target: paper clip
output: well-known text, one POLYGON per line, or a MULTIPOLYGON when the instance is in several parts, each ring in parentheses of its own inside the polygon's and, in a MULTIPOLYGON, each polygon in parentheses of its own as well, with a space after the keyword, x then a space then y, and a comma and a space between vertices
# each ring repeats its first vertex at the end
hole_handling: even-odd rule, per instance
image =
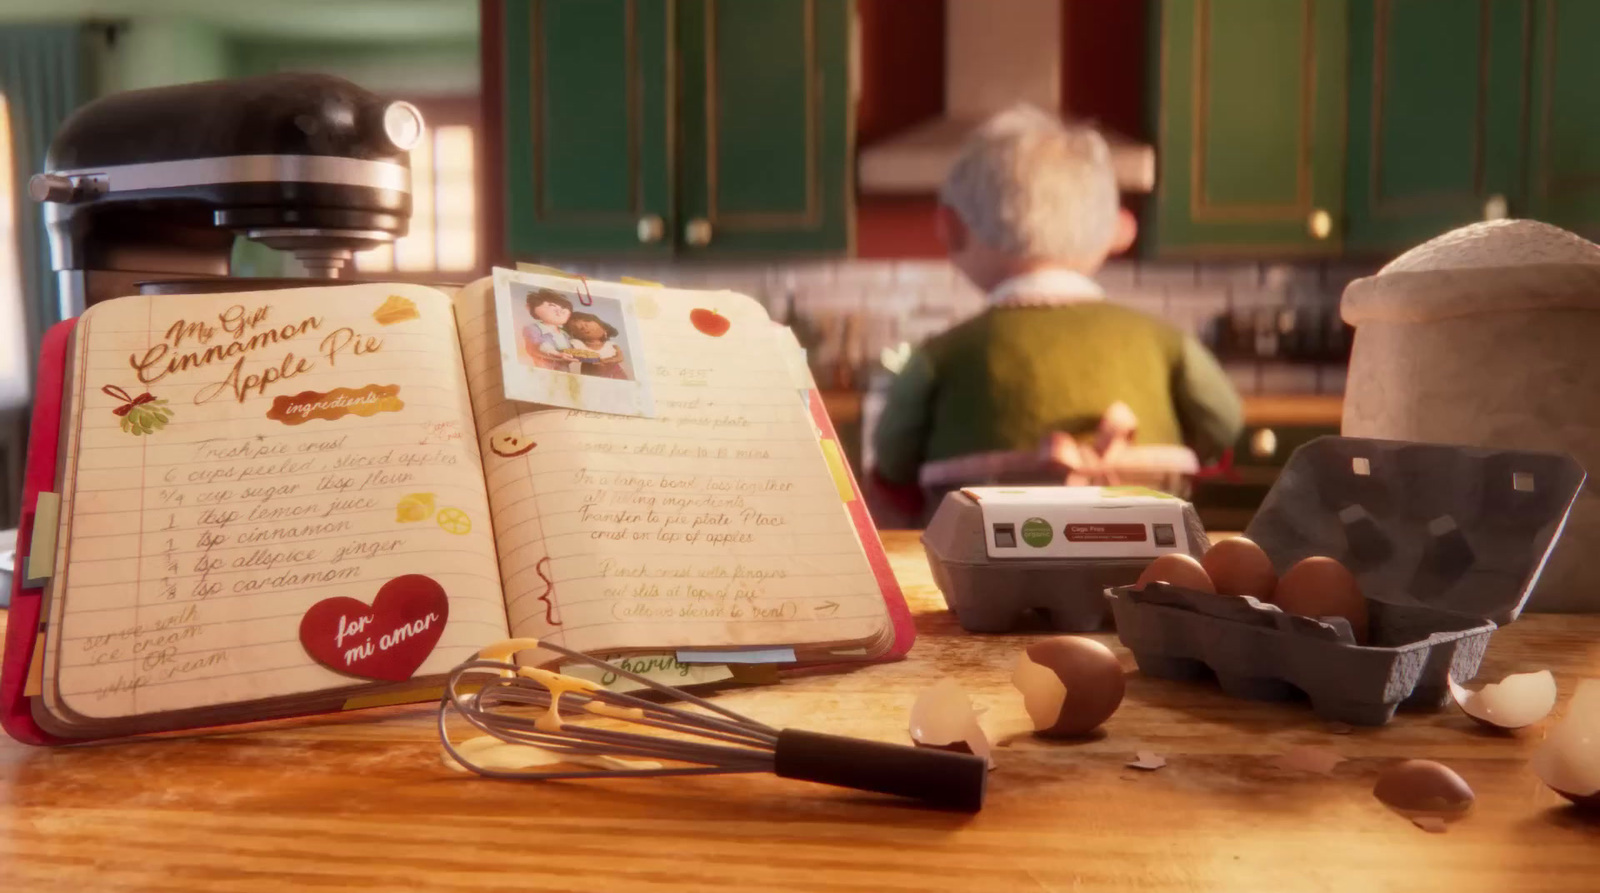
POLYGON ((581 292, 576 293, 580 303, 584 306, 592 306, 593 302, 586 277, 581 274, 577 276, 581 286, 581 292))

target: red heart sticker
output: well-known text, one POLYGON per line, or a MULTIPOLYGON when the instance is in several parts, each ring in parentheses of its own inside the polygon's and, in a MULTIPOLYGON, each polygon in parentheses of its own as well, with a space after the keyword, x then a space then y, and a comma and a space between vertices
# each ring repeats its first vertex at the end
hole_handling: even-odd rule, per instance
POLYGON ((351 597, 333 597, 314 604, 302 618, 299 634, 304 648, 319 663, 345 674, 386 681, 407 681, 428 657, 442 634, 448 615, 448 599, 442 587, 429 576, 413 574, 393 578, 381 587, 371 606, 351 597))

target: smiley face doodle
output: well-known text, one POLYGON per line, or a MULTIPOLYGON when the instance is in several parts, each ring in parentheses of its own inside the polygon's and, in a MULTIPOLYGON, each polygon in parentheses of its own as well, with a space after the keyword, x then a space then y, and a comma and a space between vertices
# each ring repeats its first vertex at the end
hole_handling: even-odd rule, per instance
POLYGON ((490 450, 496 455, 507 458, 512 458, 524 455, 534 449, 537 445, 532 439, 513 434, 499 434, 491 436, 489 443, 490 450))

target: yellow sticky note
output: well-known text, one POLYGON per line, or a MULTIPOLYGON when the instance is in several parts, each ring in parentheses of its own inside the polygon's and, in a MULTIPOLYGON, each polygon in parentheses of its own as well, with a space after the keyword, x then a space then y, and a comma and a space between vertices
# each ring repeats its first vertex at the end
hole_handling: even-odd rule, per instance
POLYGON ((846 503, 852 502, 855 497, 851 477, 836 439, 822 439, 820 443, 828 466, 833 478, 842 501, 846 503))
POLYGON ((23 584, 30 587, 40 585, 53 574, 59 516, 61 502, 60 495, 52 492, 39 492, 37 496, 30 550, 23 584))
POLYGON ((664 287, 662 283, 627 276, 623 276, 618 280, 624 284, 649 287, 662 288, 664 287))

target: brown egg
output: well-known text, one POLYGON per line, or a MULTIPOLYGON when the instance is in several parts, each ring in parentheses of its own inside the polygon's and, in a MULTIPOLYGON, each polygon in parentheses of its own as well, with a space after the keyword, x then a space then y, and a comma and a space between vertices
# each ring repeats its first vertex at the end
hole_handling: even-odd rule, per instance
POLYGON ((1270 559, 1258 545, 1243 536, 1219 541, 1209 549, 1201 560, 1201 564, 1209 576, 1219 594, 1252 596, 1263 601, 1271 601, 1277 580, 1276 574, 1270 559))
POLYGON ((1313 618, 1340 617, 1348 621, 1358 644, 1367 644, 1370 624, 1366 603, 1355 576, 1337 560, 1322 556, 1313 556, 1302 560, 1290 568, 1277 583, 1273 602, 1285 612, 1313 618))
POLYGON ((1083 735, 1101 725, 1116 711, 1124 695, 1125 683, 1121 662, 1109 648, 1095 640, 1077 636, 1061 636, 1036 643, 1028 647, 1019 658, 1013 674, 1013 683, 1023 695, 1025 707, 1038 734, 1049 737, 1070 737, 1083 735))
POLYGON ((1200 562, 1188 554, 1180 553, 1168 553, 1158 557, 1143 571, 1135 584, 1140 587, 1148 582, 1155 581, 1171 584, 1178 587, 1212 593, 1217 592, 1213 582, 1200 562))
POLYGON ((1474 794, 1469 785, 1455 772, 1442 764, 1427 760, 1408 760, 1383 771, 1378 778, 1373 791, 1375 797, 1392 808, 1407 813, 1451 814, 1463 812, 1474 802, 1474 794))

